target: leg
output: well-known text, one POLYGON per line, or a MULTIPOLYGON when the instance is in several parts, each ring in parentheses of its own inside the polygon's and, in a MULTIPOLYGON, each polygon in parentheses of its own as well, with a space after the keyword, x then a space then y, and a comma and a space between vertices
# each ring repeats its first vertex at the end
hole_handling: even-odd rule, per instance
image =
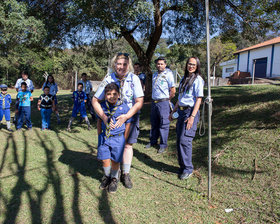
POLYGON ((42 108, 41 107, 40 113, 41 111, 42 125, 42 130, 43 130, 47 128, 46 125, 46 109, 42 108))
POLYGON ((30 129, 32 128, 31 117, 31 106, 26 106, 25 109, 25 116, 26 124, 29 130, 30 129))
POLYGON ((57 118, 57 122, 59 125, 60 121, 60 118, 57 105, 58 103, 56 95, 54 96, 55 106, 55 113, 57 118))
POLYGON ((88 126, 88 130, 91 130, 91 128, 89 120, 87 116, 84 117, 84 118, 88 126))
POLYGON ((102 160, 104 175, 101 181, 101 183, 99 187, 100 189, 104 189, 107 188, 110 183, 110 174, 111 170, 110 159, 104 159, 106 160, 102 160))
POLYGON ((118 183, 118 176, 120 164, 112 160, 111 161, 112 165, 111 174, 111 179, 110 183, 108 187, 108 192, 113 193, 115 193, 117 191, 118 183))
POLYGON ((73 120, 76 118, 72 117, 71 117, 68 124, 67 131, 70 131, 71 129, 71 127, 73 120))
POLYGON ((46 114, 46 119, 47 129, 50 129, 50 123, 52 111, 52 109, 47 109, 46 114))
POLYGON ((22 127, 24 114, 23 109, 23 107, 18 107, 18 111, 17 124, 17 129, 21 129, 22 127))
POLYGON ((156 145, 159 136, 159 132, 160 118, 158 112, 157 104, 153 103, 152 102, 151 111, 151 123, 150 140, 150 144, 152 145, 156 145))
POLYGON ((160 116, 160 125, 159 129, 160 135, 160 148, 161 150, 157 151, 160 153, 164 151, 167 148, 168 144, 167 146, 169 131, 169 127, 170 123, 169 118, 170 110, 169 101, 166 101, 158 103, 160 116))
POLYGON ((125 187, 130 189, 131 187, 132 189, 133 185, 129 174, 131 166, 133 155, 133 151, 132 144, 129 144, 127 143, 124 148, 123 160, 122 175, 121 180, 124 184, 125 187))

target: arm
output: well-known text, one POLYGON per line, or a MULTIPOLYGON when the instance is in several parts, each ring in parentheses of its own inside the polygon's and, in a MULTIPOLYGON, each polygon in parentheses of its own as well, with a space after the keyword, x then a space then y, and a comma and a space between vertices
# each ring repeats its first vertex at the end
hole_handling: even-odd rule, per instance
POLYGON ((196 104, 195 102, 194 108, 191 115, 190 116, 187 120, 184 121, 188 123, 187 124, 186 129, 188 130, 192 127, 194 120, 195 117, 200 107, 200 105, 202 101, 202 97, 197 97, 196 100, 196 104))
POLYGON ((102 120, 98 118, 97 121, 97 132, 99 136, 102 132, 102 120))
POLYGON ((130 124, 132 123, 127 123, 125 126, 125 134, 124 132, 125 142, 129 136, 130 128, 130 124))
POLYGON ((93 97, 92 100, 92 105, 97 115, 103 120, 104 124, 107 124, 108 118, 105 114, 102 108, 101 107, 99 100, 95 97, 93 97))
POLYGON ((40 111, 41 109, 40 110, 41 100, 39 98, 37 105, 38 110, 40 111))
POLYGON ((134 115, 142 108, 144 100, 144 97, 139 97, 135 99, 135 103, 130 109, 127 114, 120 115, 117 119, 117 121, 115 125, 115 129, 117 126, 117 128, 122 126, 124 122, 130 118, 134 115))
POLYGON ((175 97, 176 89, 175 87, 171 87, 170 90, 170 95, 169 100, 170 100, 175 97))

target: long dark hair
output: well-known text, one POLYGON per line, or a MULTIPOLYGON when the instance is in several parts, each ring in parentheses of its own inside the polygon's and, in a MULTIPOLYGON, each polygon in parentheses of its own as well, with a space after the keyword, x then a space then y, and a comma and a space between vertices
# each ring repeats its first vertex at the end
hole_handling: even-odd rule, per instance
POLYGON ((46 82, 46 86, 47 85, 50 83, 48 79, 50 78, 48 77, 52 77, 53 81, 52 83, 55 84, 55 80, 53 76, 54 75, 48 75, 46 82))
POLYGON ((181 92, 186 91, 186 92, 190 89, 193 84, 193 83, 198 76, 201 76, 200 65, 200 60, 196 57, 189 57, 186 63, 184 76, 180 83, 179 87, 179 91, 181 92), (196 69, 194 73, 190 74, 188 70, 188 64, 190 60, 192 58, 196 60, 197 66, 196 64, 196 69))

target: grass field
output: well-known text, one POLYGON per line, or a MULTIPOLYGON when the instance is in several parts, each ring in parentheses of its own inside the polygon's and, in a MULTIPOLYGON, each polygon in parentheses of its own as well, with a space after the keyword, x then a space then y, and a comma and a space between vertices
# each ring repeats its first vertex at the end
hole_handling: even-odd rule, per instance
MULTIPOLYGON (((67 132, 66 128, 71 111, 70 91, 61 91, 58 97, 62 123, 57 125, 53 116, 53 129, 49 131, 41 131, 41 121, 39 112, 35 108, 37 99, 33 104, 32 117, 33 131, 17 131, 10 134, 3 124, 0 134, 0 223, 56 223, 181 223, 280 223, 280 87, 272 85, 260 85, 258 86, 236 86, 213 88, 212 93, 213 101, 212 134, 213 160, 212 177, 212 197, 210 203, 207 199, 207 157, 208 143, 207 134, 201 137, 197 134, 193 144, 193 161, 195 168, 195 175, 188 180, 180 181, 176 173, 178 169, 176 146, 175 122, 171 123, 168 151, 159 156, 153 148, 147 150, 143 147, 148 143, 150 126, 149 116, 150 104, 145 104, 141 114, 141 132, 138 143, 134 145, 134 157, 131 172, 134 188, 129 191, 120 184, 116 195, 98 189, 102 175, 101 163, 96 160, 97 146, 96 125, 92 131, 88 131, 85 124, 74 123, 72 133, 67 132), (230 208, 234 211, 224 212, 230 208)), ((34 94, 37 98, 40 93, 39 89, 34 94)))

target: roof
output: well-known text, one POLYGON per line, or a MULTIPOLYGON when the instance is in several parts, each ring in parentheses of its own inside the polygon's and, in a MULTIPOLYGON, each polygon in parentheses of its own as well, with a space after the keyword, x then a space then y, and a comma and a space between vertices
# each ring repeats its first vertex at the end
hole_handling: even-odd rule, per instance
POLYGON ((235 54, 242 53, 240 52, 248 51, 250 50, 259 48, 275 44, 280 43, 280 36, 275 38, 274 38, 270 40, 257 44, 250 47, 239 50, 233 53, 235 54))

